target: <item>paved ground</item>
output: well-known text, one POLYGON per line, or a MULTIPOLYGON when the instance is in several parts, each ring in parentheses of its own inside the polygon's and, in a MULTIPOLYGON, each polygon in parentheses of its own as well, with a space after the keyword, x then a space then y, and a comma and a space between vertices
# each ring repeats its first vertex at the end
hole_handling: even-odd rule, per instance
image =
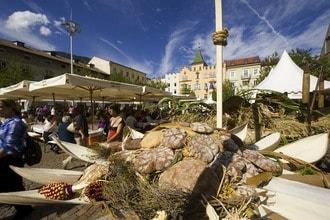
MULTIPOLYGON (((24 219, 31 220, 36 220, 38 219, 49 220, 66 219, 64 220, 87 219, 97 219, 105 214, 102 209, 101 205, 49 205, 45 206, 34 206, 34 210, 30 216, 24 219)), ((43 152, 43 157, 41 163, 32 167, 53 168, 61 169, 61 161, 67 157, 66 153, 56 154, 49 149, 49 145, 44 148, 42 144, 43 152)), ((12 219, 15 213, 13 206, 4 204, 0 204, 0 219, 4 220, 8 220, 12 219)), ((77 160, 73 160, 71 165, 67 168, 74 170, 81 170, 85 169, 85 163, 77 160)), ((26 190, 33 189, 37 189, 41 187, 41 185, 24 179, 26 190)))

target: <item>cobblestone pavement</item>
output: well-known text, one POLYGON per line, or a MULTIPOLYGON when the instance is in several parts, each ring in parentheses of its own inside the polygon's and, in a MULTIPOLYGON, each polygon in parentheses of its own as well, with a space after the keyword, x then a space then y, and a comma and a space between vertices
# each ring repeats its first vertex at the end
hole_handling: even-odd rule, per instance
MULTIPOLYGON (((32 214, 24 219, 29 220, 35 220, 39 219, 46 220, 52 220, 63 219, 67 220, 84 219, 88 220, 97 219, 105 214, 102 210, 102 206, 97 204, 93 205, 70 205, 63 204, 59 205, 34 206, 32 214)), ((61 169, 62 164, 62 160, 66 159, 68 155, 63 152, 61 154, 57 154, 50 150, 49 146, 44 146, 42 142, 41 144, 43 151, 43 157, 41 163, 33 166, 33 167, 61 169)), ((0 219, 4 220, 8 220, 12 219, 15 213, 15 209, 12 205, 4 204, 0 204, 0 219)), ((71 164, 67 169, 76 170, 85 170, 85 162, 73 159, 71 164)), ((32 182, 28 180, 24 179, 24 182, 26 190, 37 189, 41 187, 41 185, 37 183, 32 182)), ((105 220, 110 218, 101 218, 105 220)))

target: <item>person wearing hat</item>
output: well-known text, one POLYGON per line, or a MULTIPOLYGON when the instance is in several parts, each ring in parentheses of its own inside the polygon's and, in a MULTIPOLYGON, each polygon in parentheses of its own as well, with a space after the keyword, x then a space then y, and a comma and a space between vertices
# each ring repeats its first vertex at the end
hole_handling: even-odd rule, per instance
MULTIPOLYGON (((23 178, 12 170, 9 166, 11 165, 19 167, 24 167, 24 162, 22 157, 25 146, 25 136, 27 131, 27 127, 26 123, 22 120, 20 108, 18 104, 14 100, 10 99, 4 99, 0 101, 0 116, 5 119, 0 128, 0 192, 7 192, 24 191, 23 178)), ((16 212, 14 219, 22 219, 28 215, 33 211, 32 207, 29 205, 14 205, 16 212)))

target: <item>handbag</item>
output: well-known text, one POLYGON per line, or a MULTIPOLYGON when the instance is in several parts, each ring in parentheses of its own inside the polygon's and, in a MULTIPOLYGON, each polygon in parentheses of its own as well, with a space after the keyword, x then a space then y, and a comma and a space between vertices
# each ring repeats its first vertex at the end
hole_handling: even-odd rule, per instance
POLYGON ((75 128, 74 123, 75 122, 71 122, 68 126, 67 129, 68 131, 76 134, 79 133, 75 128))

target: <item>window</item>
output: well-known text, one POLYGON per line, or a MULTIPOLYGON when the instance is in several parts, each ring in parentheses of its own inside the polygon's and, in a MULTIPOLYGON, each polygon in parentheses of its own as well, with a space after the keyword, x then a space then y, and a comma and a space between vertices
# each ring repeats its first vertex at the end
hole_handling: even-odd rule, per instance
POLYGON ((3 61, 1 61, 0 64, 0 70, 5 69, 7 65, 7 63, 3 61))
POLYGON ((200 90, 200 83, 196 83, 194 86, 194 90, 200 90))
POLYGON ((215 82, 210 82, 210 87, 208 88, 212 89, 215 89, 215 82))
POLYGON ((175 82, 174 85, 175 86, 177 86, 175 82))
POLYGON ((207 99, 207 94, 204 94, 204 99, 207 99))
POLYGON ((202 69, 200 65, 199 70, 201 70, 202 69))
POLYGON ((188 76, 186 75, 185 74, 182 78, 183 82, 184 81, 188 80, 188 76))
POLYGON ((249 86, 249 81, 245 80, 246 81, 242 81, 242 85, 245 86, 249 86))
POLYGON ((254 74, 254 75, 258 75, 259 73, 259 68, 258 70, 257 68, 253 70, 254 74))
POLYGON ((31 57, 27 55, 24 55, 24 59, 29 60, 31 59, 31 57))
POLYGON ((235 71, 231 71, 230 74, 230 78, 235 78, 236 72, 235 71))
POLYGON ((45 63, 47 64, 51 64, 51 61, 50 60, 46 60, 45 63))
POLYGON ((199 72, 196 72, 196 79, 199 79, 199 72))
POLYGON ((243 70, 243 78, 248 78, 249 76, 249 70, 245 69, 247 70, 243 70))
POLYGON ((207 90, 208 88, 208 84, 206 82, 204 85, 204 89, 207 90))
POLYGON ((254 80, 253 83, 254 86, 258 85, 257 84, 257 80, 254 80))

